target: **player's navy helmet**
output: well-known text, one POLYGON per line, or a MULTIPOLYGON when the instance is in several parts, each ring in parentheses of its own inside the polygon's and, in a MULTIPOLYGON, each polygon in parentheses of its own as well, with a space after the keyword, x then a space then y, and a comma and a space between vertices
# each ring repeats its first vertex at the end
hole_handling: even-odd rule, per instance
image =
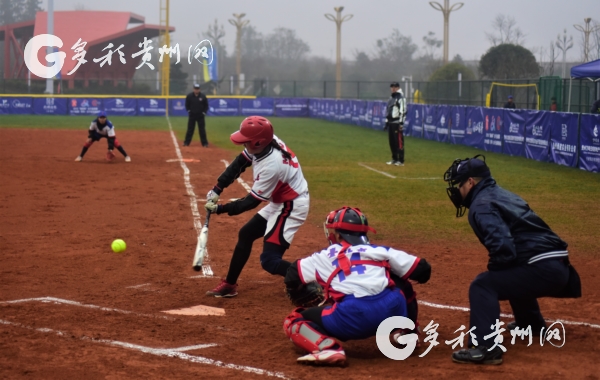
POLYGON ((250 116, 243 120, 238 131, 234 133, 230 136, 230 140, 235 144, 242 145, 249 142, 254 148, 263 148, 270 144, 273 139, 273 128, 271 122, 266 118, 259 116, 250 116))
POLYGON ((97 117, 107 117, 106 111, 99 111, 97 115, 97 117))
POLYGON ((491 173, 485 161, 485 156, 481 155, 477 155, 472 158, 460 159, 456 159, 444 174, 444 181, 448 183, 447 194, 452 202, 457 209, 457 217, 463 216, 465 212, 465 208, 459 188, 468 178, 486 178, 491 176, 491 173), (477 158, 482 157, 482 159, 477 158))
POLYGON ((353 208, 345 206, 329 213, 324 224, 325 234, 331 245, 332 244, 338 243, 335 233, 339 233, 345 241, 352 245, 369 244, 369 240, 366 233, 370 231, 377 233, 373 228, 368 226, 368 222, 366 216, 357 208, 353 208))

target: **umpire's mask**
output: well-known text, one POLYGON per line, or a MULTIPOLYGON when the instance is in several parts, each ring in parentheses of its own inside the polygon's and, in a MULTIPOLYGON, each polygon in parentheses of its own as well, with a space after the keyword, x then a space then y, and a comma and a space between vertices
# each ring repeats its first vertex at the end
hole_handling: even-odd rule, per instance
POLYGON ((466 180, 470 178, 475 178, 479 177, 483 178, 488 177, 491 175, 490 171, 485 161, 485 156, 481 155, 477 155, 472 158, 460 159, 456 159, 444 174, 444 181, 448 183, 447 192, 450 199, 456 208, 456 217, 462 217, 466 211, 466 207, 459 189, 466 180), (482 159, 477 158, 482 157, 482 159))

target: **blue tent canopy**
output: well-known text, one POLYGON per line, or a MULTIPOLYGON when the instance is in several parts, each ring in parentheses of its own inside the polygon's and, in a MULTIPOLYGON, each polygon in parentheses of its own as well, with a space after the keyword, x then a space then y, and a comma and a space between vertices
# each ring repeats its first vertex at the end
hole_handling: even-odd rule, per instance
POLYGON ((600 78, 600 59, 594 61, 588 62, 571 68, 570 74, 572 78, 600 78))

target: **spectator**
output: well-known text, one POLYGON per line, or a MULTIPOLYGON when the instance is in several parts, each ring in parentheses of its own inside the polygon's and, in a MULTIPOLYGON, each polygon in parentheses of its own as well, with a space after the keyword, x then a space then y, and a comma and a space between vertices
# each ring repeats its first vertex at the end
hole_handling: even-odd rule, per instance
POLYGON ((503 108, 514 109, 517 107, 513 101, 513 96, 511 95, 508 96, 508 101, 505 103, 503 108))
POLYGON ((556 112, 558 110, 557 107, 556 99, 557 98, 553 97, 551 99, 550 111, 556 112))
POLYGON ((593 114, 600 114, 600 98, 593 103, 590 113, 591 112, 593 114))

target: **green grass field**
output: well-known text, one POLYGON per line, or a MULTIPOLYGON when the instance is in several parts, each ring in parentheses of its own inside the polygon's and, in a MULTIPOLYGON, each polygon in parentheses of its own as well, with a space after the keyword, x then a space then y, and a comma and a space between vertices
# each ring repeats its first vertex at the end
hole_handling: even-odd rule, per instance
MULTIPOLYGON (((365 128, 306 118, 271 118, 277 135, 285 141, 298 156, 311 193, 311 208, 310 223, 321 223, 327 212, 344 204, 361 208, 369 218, 370 224, 378 230, 377 237, 394 244, 422 242, 445 243, 454 246, 462 241, 477 243, 465 217, 457 220, 454 216, 455 210, 447 196, 442 176, 455 158, 471 157, 481 153, 485 154, 493 176, 501 186, 522 196, 541 217, 581 255, 598 255, 597 235, 600 228, 600 208, 597 203, 600 196, 600 175, 580 170, 521 158, 485 152, 464 146, 440 143, 414 138, 406 138, 406 167, 391 167, 384 164, 390 157, 386 133, 365 128), (359 166, 358 162, 398 177, 391 178, 359 166)), ((92 118, 71 116, 24 116, 10 115, 0 117, 0 127, 72 129, 86 130, 92 118)), ((240 149, 229 141, 229 135, 237 129, 243 117, 207 117, 207 131, 210 143, 230 151, 230 160, 240 149)), ((167 119, 160 117, 110 117, 117 130, 137 130, 168 131, 167 119)), ((188 118, 172 117, 171 123, 179 139, 183 139, 188 118)))

